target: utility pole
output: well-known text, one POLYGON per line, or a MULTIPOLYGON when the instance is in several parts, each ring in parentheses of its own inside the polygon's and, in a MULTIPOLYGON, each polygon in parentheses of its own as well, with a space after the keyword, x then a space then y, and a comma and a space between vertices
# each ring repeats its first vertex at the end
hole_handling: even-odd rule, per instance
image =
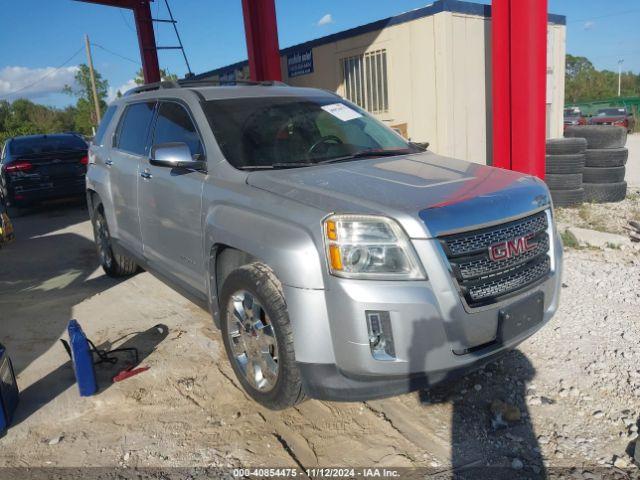
POLYGON ((85 43, 90 77, 93 97, 96 116, 96 126, 100 124, 101 116, 100 105, 96 87, 96 84, 91 51, 89 36, 85 33, 85 43))
POLYGON ((618 97, 622 96, 621 95, 621 81, 622 69, 622 65, 624 61, 623 59, 619 59, 618 62, 619 71, 618 82, 618 97))

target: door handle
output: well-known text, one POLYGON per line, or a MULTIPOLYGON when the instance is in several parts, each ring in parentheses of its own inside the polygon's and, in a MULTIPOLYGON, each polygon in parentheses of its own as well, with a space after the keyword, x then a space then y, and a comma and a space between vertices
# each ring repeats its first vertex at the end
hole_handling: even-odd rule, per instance
POLYGON ((110 167, 112 166, 114 162, 113 161, 109 159, 104 162, 105 166, 110 167))
POLYGON ((144 171, 140 173, 140 175, 142 178, 146 179, 150 179, 152 178, 152 174, 147 170, 144 171))

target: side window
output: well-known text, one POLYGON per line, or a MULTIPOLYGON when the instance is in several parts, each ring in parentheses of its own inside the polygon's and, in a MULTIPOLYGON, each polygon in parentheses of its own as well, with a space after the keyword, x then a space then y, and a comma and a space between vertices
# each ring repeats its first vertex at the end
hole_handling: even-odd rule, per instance
POLYGON ((154 136, 154 144, 158 144, 172 142, 184 142, 189 146, 192 155, 203 155, 203 148, 198 133, 188 113, 184 107, 177 103, 173 102, 162 102, 159 107, 154 136))
POLYGON ((114 146, 122 150, 138 155, 145 155, 147 139, 150 124, 152 119, 155 102, 147 102, 129 105, 124 112, 118 128, 114 146))
POLYGON ((98 129, 94 138, 93 143, 96 145, 103 146, 103 138, 114 115, 117 108, 116 106, 110 106, 106 111, 101 121, 98 129))

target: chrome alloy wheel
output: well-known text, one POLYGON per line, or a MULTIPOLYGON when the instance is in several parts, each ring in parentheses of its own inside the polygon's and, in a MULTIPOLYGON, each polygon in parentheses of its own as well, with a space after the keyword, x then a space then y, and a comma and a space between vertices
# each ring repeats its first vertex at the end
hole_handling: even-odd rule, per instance
POLYGON ((112 266, 113 259, 110 241, 110 237, 106 221, 103 215, 99 214, 96 218, 95 223, 95 234, 99 257, 101 264, 108 268, 112 266))
POLYGON ((254 295, 244 289, 232 294, 227 307, 227 330, 232 353, 236 363, 250 385, 260 392, 268 392, 273 389, 278 378, 279 369, 278 360, 278 349, 274 329, 266 312, 254 295))

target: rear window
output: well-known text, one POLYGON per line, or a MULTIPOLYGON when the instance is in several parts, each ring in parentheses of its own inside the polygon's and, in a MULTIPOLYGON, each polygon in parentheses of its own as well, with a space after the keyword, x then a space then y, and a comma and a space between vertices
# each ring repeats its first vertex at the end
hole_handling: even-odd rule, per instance
POLYGON ((101 121, 98 129, 94 138, 93 143, 96 145, 103 145, 103 138, 110 123, 116 110, 116 106, 112 106, 107 109, 101 121))
POLYGON ((43 135, 45 136, 32 137, 16 138, 11 141, 9 149, 12 155, 24 155, 54 152, 81 150, 87 150, 87 143, 81 138, 75 135, 57 135, 53 136, 43 135))

